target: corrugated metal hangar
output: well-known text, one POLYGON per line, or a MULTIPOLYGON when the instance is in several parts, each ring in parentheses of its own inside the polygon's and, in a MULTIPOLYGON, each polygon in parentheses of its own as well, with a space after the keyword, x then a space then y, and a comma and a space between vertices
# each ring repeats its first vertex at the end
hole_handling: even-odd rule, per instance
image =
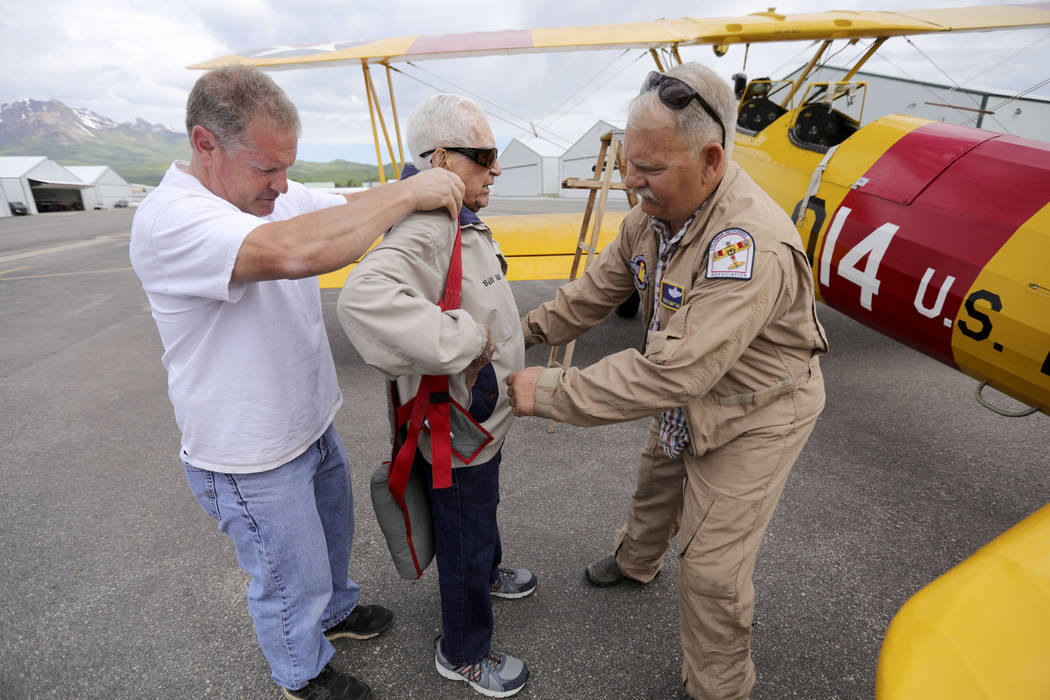
MULTIPOLYGON (((564 150, 549 140, 535 137, 522 139, 515 138, 501 151, 499 159, 502 173, 493 186, 493 193, 502 196, 518 196, 525 197, 544 196, 585 197, 588 193, 584 190, 561 190, 561 182, 568 177, 592 178, 601 144, 599 138, 608 131, 618 132, 622 141, 623 128, 604 121, 598 121, 574 143, 564 150)), ((622 192, 612 191, 609 196, 622 198, 626 196, 622 192)))
POLYGON ((128 204, 131 188, 125 180, 108 166, 68 166, 67 169, 75 175, 84 183, 90 185, 89 189, 82 190, 83 205, 85 209, 105 209, 128 204))
POLYGON ((108 166, 64 166, 45 156, 9 156, 0 158, 0 217, 23 214, 105 208, 128 205, 132 187, 108 166))
POLYGON ((530 138, 522 139, 514 138, 500 154, 499 159, 502 173, 493 186, 493 193, 502 196, 558 196, 561 186, 559 159, 562 149, 551 141, 540 138, 530 138))

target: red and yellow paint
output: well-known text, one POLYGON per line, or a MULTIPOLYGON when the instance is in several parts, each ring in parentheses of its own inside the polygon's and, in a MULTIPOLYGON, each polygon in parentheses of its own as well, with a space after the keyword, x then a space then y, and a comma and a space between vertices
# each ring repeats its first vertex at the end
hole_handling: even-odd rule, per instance
MULTIPOLYGON (((1050 410, 1050 145, 985 131, 892 115, 864 127, 836 148, 798 226, 809 251, 821 300, 852 317, 1049 414, 1050 410)), ((786 134, 792 114, 788 113, 756 137, 737 136, 735 157, 790 214, 802 203, 813 172, 825 155, 791 145, 786 134)))

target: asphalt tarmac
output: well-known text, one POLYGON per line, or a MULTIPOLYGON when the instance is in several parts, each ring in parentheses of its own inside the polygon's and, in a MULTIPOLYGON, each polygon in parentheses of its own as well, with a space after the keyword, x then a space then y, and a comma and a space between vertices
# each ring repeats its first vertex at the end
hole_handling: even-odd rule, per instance
MULTIPOLYGON (((177 457, 179 438, 167 394, 159 339, 144 295, 126 257, 132 209, 0 218, 0 698, 277 698, 244 603, 247 579, 237 566, 231 544, 193 500, 177 457)), ((828 406, 790 478, 759 555, 753 648, 758 677, 753 700, 872 698, 880 642, 894 613, 914 592, 1048 501, 1048 417, 1002 418, 974 402, 974 381, 825 307, 819 307, 833 350, 824 361, 828 406)), ((526 659, 532 674, 520 698, 681 698, 675 551, 668 554, 664 571, 651 585, 595 590, 583 581, 584 564, 609 552, 612 536, 625 517, 645 421, 587 429, 524 418, 516 424, 506 444, 502 473, 501 529, 506 562, 536 571, 539 589, 527 599, 495 601, 495 646, 526 659)), ((392 607, 398 617, 391 631, 372 641, 338 641, 334 663, 370 683, 379 698, 475 698, 466 685, 441 679, 433 668, 432 643, 440 628, 436 570, 414 583, 398 579, 376 524, 368 493, 368 476, 388 453, 380 375, 363 364, 334 318, 335 290, 321 293, 345 403, 335 422, 352 458, 357 527, 350 573, 364 588, 364 600, 392 607)), ((584 366, 640 340, 640 322, 612 316, 578 343, 574 363, 584 366)), ((552 296, 558 282, 517 282, 513 287, 523 313, 552 296)), ((551 202, 494 202, 492 214, 543 209, 551 202)), ((546 348, 533 348, 527 363, 545 364, 546 348)))

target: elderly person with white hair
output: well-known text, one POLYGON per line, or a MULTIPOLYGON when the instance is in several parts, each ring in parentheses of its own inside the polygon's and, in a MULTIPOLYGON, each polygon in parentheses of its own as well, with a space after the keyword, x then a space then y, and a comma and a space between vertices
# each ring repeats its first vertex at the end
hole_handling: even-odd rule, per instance
POLYGON ((585 572, 595 586, 613 586, 628 579, 647 584, 658 574, 673 536, 679 534, 678 598, 685 688, 697 699, 747 698, 755 680, 749 640, 754 607, 753 573, 759 545, 791 469, 825 404, 818 358, 828 347, 815 310, 813 280, 800 237, 786 214, 743 170, 728 160, 735 121, 734 99, 728 85, 711 70, 693 63, 650 74, 630 106, 625 136, 626 182, 642 199, 623 221, 619 235, 579 279, 559 288, 556 297, 521 319, 526 343, 564 344, 594 326, 637 288, 647 330, 644 348, 610 355, 584 369, 529 368, 510 376, 508 392, 517 415, 535 415, 587 426, 653 416, 625 526, 614 539, 613 554, 591 563, 585 572))
POLYGON ((445 93, 429 98, 412 112, 407 123, 407 141, 416 166, 407 166, 403 177, 432 168, 443 168, 457 174, 466 187, 458 222, 445 213, 415 212, 393 227, 352 271, 339 297, 337 309, 342 326, 365 361, 395 382, 400 405, 416 395, 422 375, 447 375, 452 415, 451 470, 443 476, 428 434, 421 433, 413 467, 425 472, 432 515, 441 599, 442 633, 435 646, 435 667, 442 676, 466 682, 480 694, 505 698, 522 689, 529 671, 520 659, 492 650, 493 619, 491 597, 520 598, 534 591, 537 579, 530 571, 503 566, 497 511, 502 444, 514 418, 502 385, 509 374, 523 367, 524 349, 516 306, 506 275, 506 263, 486 226, 475 214, 489 203, 489 187, 501 172, 491 129, 479 107, 469 99, 445 93), (460 307, 443 310, 440 305, 457 241, 457 226, 460 231, 461 291, 460 307))

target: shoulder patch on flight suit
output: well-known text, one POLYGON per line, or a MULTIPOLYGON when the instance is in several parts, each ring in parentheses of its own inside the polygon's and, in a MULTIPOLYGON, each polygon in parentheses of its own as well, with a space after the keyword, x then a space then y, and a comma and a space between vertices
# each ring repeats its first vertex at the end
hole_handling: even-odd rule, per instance
POLYGON ((639 290, 645 290, 647 286, 647 270, 645 256, 640 254, 635 256, 630 263, 630 267, 633 273, 635 286, 639 290))
POLYGON ((684 292, 683 286, 667 281, 663 281, 661 287, 661 293, 660 302, 662 306, 673 310, 677 310, 681 308, 684 292))
POLYGON ((705 277, 709 279, 720 278, 751 279, 755 253, 753 237, 747 232, 738 228, 731 228, 722 231, 715 236, 710 245, 708 252, 708 265, 705 277))

